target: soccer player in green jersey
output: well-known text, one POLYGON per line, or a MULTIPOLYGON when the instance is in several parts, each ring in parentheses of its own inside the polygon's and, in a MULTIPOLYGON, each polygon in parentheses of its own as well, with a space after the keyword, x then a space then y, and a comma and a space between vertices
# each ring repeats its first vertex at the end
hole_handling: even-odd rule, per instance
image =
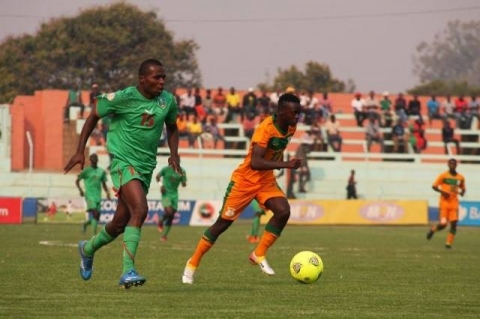
POLYGON ((123 233, 123 271, 118 285, 125 288, 143 285, 147 279, 138 274, 135 268, 135 258, 141 235, 141 228, 147 216, 148 210, 147 195, 157 156, 157 147, 164 125, 166 125, 170 152, 168 162, 173 169, 181 174, 180 161, 178 153, 178 132, 176 122, 178 107, 174 96, 164 90, 166 74, 162 62, 149 58, 141 63, 138 73, 138 84, 113 93, 103 94, 98 97, 97 106, 92 107, 92 112, 86 120, 81 132, 76 152, 64 168, 65 173, 69 171, 78 163, 83 171, 85 159, 84 153, 87 140, 100 119, 111 114, 113 115, 109 128, 107 149, 112 156, 110 174, 118 200, 116 211, 112 220, 95 236, 89 240, 79 242, 79 253, 81 258, 80 275, 85 280, 91 279, 94 254, 97 250, 113 241, 116 237, 123 233))
POLYGON ((158 224, 158 228, 161 233, 161 240, 166 241, 171 228, 173 219, 178 209, 178 190, 179 186, 186 187, 186 182, 187 182, 185 169, 181 168, 182 174, 177 173, 171 166, 164 166, 156 176, 157 183, 159 183, 162 196, 162 204, 164 209, 164 213, 158 224))
POLYGON ((108 199, 110 199, 110 195, 106 183, 107 180, 106 171, 98 166, 98 158, 97 154, 91 154, 89 158, 91 165, 83 170, 78 176, 75 182, 81 196, 85 198, 87 205, 88 220, 83 225, 83 232, 87 230, 88 225, 92 224, 93 235, 97 235, 97 227, 100 216, 101 204, 101 188, 103 187, 108 199), (80 180, 84 180, 85 193, 80 184, 80 180))

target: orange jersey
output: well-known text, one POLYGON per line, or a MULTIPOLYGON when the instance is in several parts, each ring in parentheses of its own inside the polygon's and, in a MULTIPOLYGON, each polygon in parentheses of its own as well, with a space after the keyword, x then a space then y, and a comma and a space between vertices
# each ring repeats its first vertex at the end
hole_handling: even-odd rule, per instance
POLYGON ((440 207, 444 205, 449 206, 458 206, 459 202, 458 198, 459 190, 465 191, 465 180, 464 176, 458 173, 456 175, 452 175, 448 170, 438 176, 433 185, 450 194, 450 196, 446 197, 440 194, 440 207))
POLYGON ((286 132, 282 132, 280 128, 275 125, 274 120, 275 115, 272 115, 261 122, 254 132, 249 150, 242 164, 233 171, 232 180, 235 182, 244 182, 252 184, 263 183, 270 183, 276 179, 272 170, 253 170, 250 165, 251 165, 253 147, 255 144, 267 149, 264 158, 271 161, 283 161, 283 154, 291 137, 295 134, 296 126, 290 126, 286 132))

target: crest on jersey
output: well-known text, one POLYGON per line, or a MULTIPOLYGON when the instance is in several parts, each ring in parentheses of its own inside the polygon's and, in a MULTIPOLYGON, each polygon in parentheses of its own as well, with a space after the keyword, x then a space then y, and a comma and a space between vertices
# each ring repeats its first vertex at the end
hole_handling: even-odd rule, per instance
POLYGON ((161 97, 159 97, 158 100, 158 106, 162 109, 164 109, 166 107, 166 103, 164 99, 161 97))
POLYGON ((115 93, 111 92, 113 93, 108 93, 106 96, 107 100, 112 101, 114 99, 115 95, 115 93))

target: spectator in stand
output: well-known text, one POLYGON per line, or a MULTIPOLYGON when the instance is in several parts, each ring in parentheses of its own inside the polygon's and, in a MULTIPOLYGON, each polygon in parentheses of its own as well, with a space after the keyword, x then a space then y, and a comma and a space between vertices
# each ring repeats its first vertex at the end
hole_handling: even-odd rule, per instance
POLYGON ((443 123, 442 134, 442 140, 444 144, 444 146, 445 154, 449 155, 447 144, 451 143, 455 144, 457 156, 461 152, 460 147, 459 140, 454 137, 454 130, 451 126, 449 119, 445 119, 443 123))
POLYGON ((177 92, 177 88, 174 88, 172 92, 172 96, 173 95, 178 106, 182 105, 181 104, 181 101, 180 96, 175 92, 177 92))
POLYGON ((399 117, 402 122, 403 123, 407 122, 407 104, 406 100, 403 95, 403 93, 399 93, 397 97, 394 102, 394 108, 395 114, 399 117))
POLYGON ((476 95, 472 95, 471 98, 471 99, 468 105, 468 109, 467 114, 468 112, 469 117, 474 118, 472 117, 477 117, 477 119, 480 119, 479 116, 479 106, 480 106, 476 95))
POLYGON ((244 135, 250 139, 252 138, 255 128, 258 123, 257 118, 254 114, 250 113, 247 113, 244 118, 242 124, 244 132, 244 135))
POLYGON ((365 114, 366 118, 374 117, 375 119, 379 121, 380 120, 380 116, 378 112, 379 110, 379 103, 375 96, 375 92, 373 91, 374 90, 370 91, 368 96, 365 101, 365 114))
POLYGON ((188 122, 187 125, 188 134, 189 148, 194 148, 195 142, 200 135, 201 135, 203 131, 202 129, 202 125, 198 120, 197 116, 193 114, 193 118, 192 122, 188 122))
POLYGON ((259 114, 263 112, 265 112, 269 113, 270 111, 270 99, 267 95, 267 92, 264 88, 263 90, 262 88, 260 97, 258 98, 259 114))
POLYGON ((455 108, 454 113, 456 120, 456 127, 462 129, 470 129, 471 127, 471 117, 469 113, 468 112, 468 104, 463 95, 460 95, 456 101, 455 99, 455 108))
POLYGON ((301 139, 301 143, 298 147, 296 151, 295 158, 303 158, 301 166, 297 169, 298 181, 298 193, 306 193, 306 184, 311 180, 311 176, 308 164, 308 154, 311 151, 313 143, 313 138, 308 130, 301 139))
POLYGON ((195 112, 197 116, 199 121, 204 125, 207 119, 207 113, 204 107, 202 102, 202 98, 200 92, 200 90, 197 86, 194 91, 195 107, 194 105, 195 112))
POLYGON ((313 137, 313 142, 312 151, 320 152, 324 150, 324 145, 325 143, 320 125, 319 124, 320 119, 314 121, 311 126, 310 129, 311 136, 313 137))
POLYGON ((427 141, 425 135, 424 122, 422 118, 420 117, 421 118, 417 118, 411 126, 410 142, 413 148, 415 153, 417 153, 417 154, 426 149, 427 145, 427 141))
POLYGON ((187 119, 192 115, 196 115, 195 108, 195 97, 192 93, 192 89, 188 88, 186 92, 180 96, 180 109, 184 112, 186 113, 187 119))
POLYGON ((255 94, 254 89, 250 87, 247 94, 243 96, 242 104, 243 112, 241 115, 241 121, 243 121, 244 116, 247 114, 252 114, 255 116, 259 115, 258 114, 257 105, 257 98, 255 94))
POLYGON ((421 103, 418 98, 418 96, 419 95, 415 94, 413 95, 413 99, 409 101, 408 105, 407 114, 410 116, 414 116, 420 118, 422 118, 421 111, 421 103))
POLYGON ((240 104, 241 98, 239 94, 236 91, 234 87, 231 87, 229 92, 226 97, 226 99, 228 110, 228 114, 227 118, 224 122, 238 123, 243 115, 242 105, 240 104))
POLYGON ((383 135, 380 129, 380 127, 375 116, 370 115, 368 123, 366 127, 366 135, 367 147, 367 151, 370 152, 371 146, 372 143, 375 142, 379 144, 381 149, 382 154, 384 151, 384 142, 383 135))
POLYGON ((322 120, 323 112, 321 105, 320 106, 319 101, 312 90, 309 90, 308 93, 309 104, 308 105, 309 113, 310 111, 313 115, 312 120, 310 124, 311 125, 314 123, 322 120))
POLYGON ((399 117, 396 124, 392 127, 392 131, 391 131, 393 143, 394 144, 393 151, 394 153, 398 153, 400 144, 404 145, 404 153, 408 153, 408 134, 404 126, 405 125, 403 121, 399 117))
POLYGON ((336 119, 335 115, 333 113, 330 117, 329 121, 327 121, 325 125, 327 136, 327 140, 329 144, 335 152, 341 152, 342 142, 342 138, 340 134, 340 124, 336 119))
POLYGON ((213 108, 217 116, 223 116, 222 120, 219 121, 223 123, 224 118, 227 116, 228 110, 226 106, 226 97, 223 93, 223 88, 219 87, 215 96, 214 94, 213 101, 213 108))
POLYGON ((188 121, 186 115, 186 113, 182 111, 182 112, 177 115, 177 119, 176 124, 177 122, 177 127, 179 138, 188 138, 188 134, 189 136, 187 125, 188 127, 188 121))
POLYGON ((299 122, 304 124, 309 125, 311 124, 313 115, 308 108, 309 102, 309 98, 305 91, 302 91, 299 97, 302 110, 300 117, 299 122))
POLYGON ((354 98, 351 103, 351 105, 353 109, 357 124, 357 126, 361 127, 363 126, 363 122, 365 119, 365 114, 364 110, 365 106, 365 101, 366 100, 362 99, 362 94, 358 92, 354 94, 354 98))
POLYGON ((455 108, 455 104, 452 100, 450 95, 447 95, 442 105, 444 116, 446 118, 455 119, 455 115, 454 112, 455 108))
POLYGON ((213 109, 213 100, 211 94, 211 90, 207 88, 205 97, 203 100, 203 105, 207 115, 214 115, 215 113, 213 109))
POLYGON ((319 101, 320 109, 322 112, 323 121, 327 121, 330 115, 333 111, 333 105, 331 99, 329 99, 328 94, 328 92, 323 92, 322 99, 319 101))
POLYGON ((73 85, 72 90, 71 88, 68 92, 68 96, 66 102, 64 114, 64 123, 68 123, 70 118, 69 116, 70 114, 70 107, 74 106, 79 107, 80 107, 80 117, 83 118, 84 109, 85 107, 83 103, 82 98, 81 92, 78 86, 79 85, 73 85))
POLYGON ((269 114, 274 114, 276 111, 277 105, 282 92, 281 90, 277 88, 276 91, 272 92, 270 95, 270 110, 269 114))
POLYGON ((391 110, 392 102, 389 98, 389 92, 384 90, 383 94, 383 98, 380 102, 380 106, 382 114, 383 122, 381 126, 386 127, 391 127, 393 122, 392 114, 391 110))
POLYGON ((207 122, 203 127, 203 132, 201 135, 203 141, 213 141, 213 148, 216 149, 217 147, 217 142, 220 141, 225 141, 225 139, 221 133, 219 128, 217 124, 217 119, 215 116, 211 116, 208 124, 207 122))
POLYGON ((438 119, 442 121, 443 121, 444 117, 440 112, 440 103, 436 100, 436 96, 432 95, 430 100, 427 102, 428 116, 430 128, 432 126, 432 122, 434 119, 438 119))

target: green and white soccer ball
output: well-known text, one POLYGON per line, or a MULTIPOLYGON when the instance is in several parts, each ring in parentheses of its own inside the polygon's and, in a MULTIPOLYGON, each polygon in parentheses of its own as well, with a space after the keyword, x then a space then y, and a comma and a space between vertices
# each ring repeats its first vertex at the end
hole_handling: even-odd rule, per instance
POLYGON ((309 251, 303 251, 296 254, 292 259, 290 263, 290 272, 292 277, 296 280, 302 283, 310 284, 316 282, 320 278, 322 274, 324 269, 323 262, 319 255, 313 252, 309 251))

